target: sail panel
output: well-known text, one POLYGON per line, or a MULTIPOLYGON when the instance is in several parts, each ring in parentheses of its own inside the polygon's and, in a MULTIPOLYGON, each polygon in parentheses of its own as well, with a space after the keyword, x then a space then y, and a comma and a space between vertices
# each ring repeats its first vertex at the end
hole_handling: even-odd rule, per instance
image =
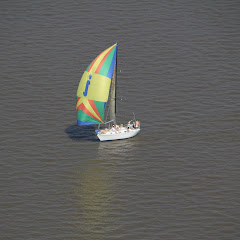
POLYGON ((98 72, 102 69, 106 71, 107 70, 108 70, 110 65, 106 60, 111 52, 113 52, 111 48, 109 51, 107 51, 103 58, 102 58, 95 71, 95 73, 100 73, 98 72), (103 66, 104 63, 104 68, 103 66))
POLYGON ((95 72, 98 66, 104 58, 107 55, 111 52, 115 45, 112 46, 105 50, 95 58, 95 59, 87 69, 88 72, 95 72))
POLYGON ((90 102, 86 101, 81 103, 80 103, 77 108, 77 112, 81 110, 83 112, 94 119, 99 122, 103 122, 103 121, 98 111, 98 109, 96 109, 96 106, 92 106, 92 104, 90 102))
POLYGON ((80 125, 88 125, 99 124, 100 122, 95 119, 91 117, 87 114, 85 113, 81 110, 77 112, 77 124, 80 125))
POLYGON ((116 51, 117 46, 114 47, 116 48, 112 50, 110 54, 109 54, 104 62, 104 64, 102 66, 101 70, 99 72, 100 75, 103 75, 109 78, 112 78, 113 73, 116 60, 116 51))
POLYGON ((85 97, 88 99, 89 99, 97 101, 107 102, 108 98, 109 90, 111 82, 111 79, 101 75, 97 74, 92 75, 90 80, 90 76, 88 72, 84 72, 83 76, 81 80, 78 88, 77 95, 79 97, 85 97), (89 80, 89 84, 88 82, 89 80))
POLYGON ((99 114, 102 120, 103 118, 104 120, 104 112, 106 104, 106 102, 94 101, 95 104, 97 109, 98 109, 99 114))

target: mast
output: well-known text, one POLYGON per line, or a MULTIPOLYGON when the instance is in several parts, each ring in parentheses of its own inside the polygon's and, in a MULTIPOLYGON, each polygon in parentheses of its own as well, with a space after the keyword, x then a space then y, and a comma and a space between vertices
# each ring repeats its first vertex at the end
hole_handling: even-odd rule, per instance
MULTIPOLYGON (((117 106, 117 50, 116 53, 116 64, 115 71, 116 69, 115 74, 115 122, 116 120, 117 106)), ((118 47, 117 45, 116 47, 118 47)))
POLYGON ((116 55, 116 63, 115 63, 113 75, 112 80, 110 94, 110 120, 113 120, 115 125, 116 123, 116 110, 117 112, 116 103, 116 91, 117 75, 117 52, 116 55))

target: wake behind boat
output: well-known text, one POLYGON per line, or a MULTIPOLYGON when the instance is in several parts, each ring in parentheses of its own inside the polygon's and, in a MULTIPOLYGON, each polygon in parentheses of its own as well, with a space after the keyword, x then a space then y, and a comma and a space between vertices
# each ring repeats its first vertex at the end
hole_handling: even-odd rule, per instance
POLYGON ((110 120, 106 123, 113 123, 113 127, 111 128, 100 129, 96 131, 97 136, 100 141, 115 140, 125 139, 133 137, 140 132, 140 123, 137 121, 139 124, 129 126, 129 124, 125 127, 121 126, 117 128, 116 121, 116 115, 117 109, 116 104, 117 100, 116 96, 117 76, 117 43, 107 49, 97 56, 93 62, 89 65, 83 74, 77 91, 77 99, 76 103, 77 117, 77 125, 83 125, 102 124, 106 124, 104 121, 105 114, 107 120, 108 114, 110 120), (108 109, 105 109, 107 105, 108 102, 108 109))

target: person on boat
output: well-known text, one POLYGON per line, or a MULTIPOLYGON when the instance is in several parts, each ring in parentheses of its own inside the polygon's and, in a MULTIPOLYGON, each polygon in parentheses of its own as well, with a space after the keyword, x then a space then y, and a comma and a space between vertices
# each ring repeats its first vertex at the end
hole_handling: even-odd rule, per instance
POLYGON ((111 128, 112 132, 116 132, 116 129, 114 123, 112 126, 112 130, 111 128))
POLYGON ((140 126, 140 124, 138 120, 136 120, 136 128, 139 128, 140 126))
POLYGON ((127 125, 127 129, 129 133, 131 127, 130 120, 127 125))
POLYGON ((123 130, 127 129, 122 125, 124 124, 120 124, 119 129, 118 130, 120 134, 123 130))
POLYGON ((132 126, 134 130, 136 127, 135 122, 134 121, 132 126))

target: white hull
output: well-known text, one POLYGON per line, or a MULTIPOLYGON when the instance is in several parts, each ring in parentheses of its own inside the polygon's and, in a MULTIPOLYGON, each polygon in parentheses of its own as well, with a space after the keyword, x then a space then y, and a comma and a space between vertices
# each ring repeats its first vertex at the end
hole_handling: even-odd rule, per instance
POLYGON ((100 141, 105 141, 118 140, 125 139, 133 137, 139 133, 140 132, 140 128, 136 129, 129 129, 129 131, 126 129, 123 130, 119 132, 115 132, 109 131, 106 133, 98 133, 97 136, 98 137, 100 141))

